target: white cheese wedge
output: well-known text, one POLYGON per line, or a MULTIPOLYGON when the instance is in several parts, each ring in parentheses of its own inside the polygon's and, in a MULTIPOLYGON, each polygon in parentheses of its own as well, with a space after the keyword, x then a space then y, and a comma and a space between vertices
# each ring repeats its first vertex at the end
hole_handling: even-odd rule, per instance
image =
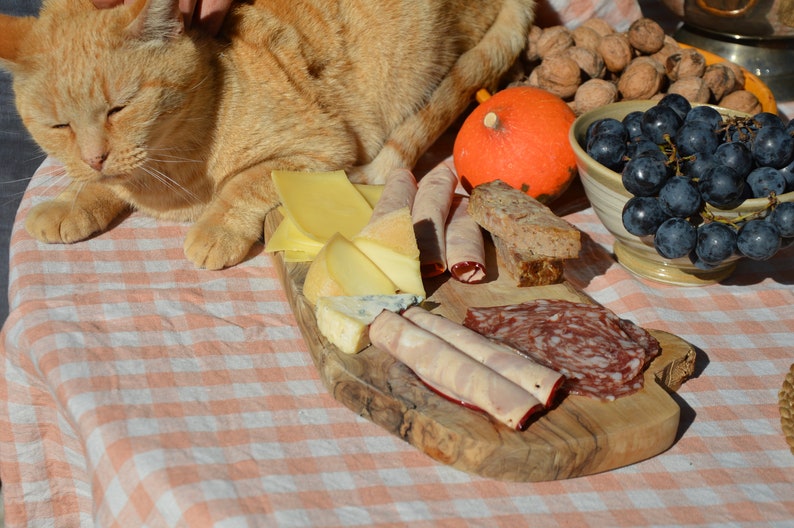
POLYGON ((370 343, 368 332, 369 324, 384 310, 399 312, 423 301, 421 297, 411 294, 397 294, 395 295, 375 295, 322 297, 317 300, 315 311, 318 328, 321 334, 341 351, 348 354, 355 354, 367 347, 370 343))
POLYGON ((285 214, 304 235, 323 244, 337 232, 348 238, 354 236, 367 224, 372 213, 372 208, 364 197, 348 179, 344 171, 318 172, 272 171, 272 179, 281 200, 285 214))
POLYGON ((331 237, 314 259, 309 267, 303 286, 303 293, 307 300, 314 305, 320 297, 329 296, 352 295, 368 295, 372 294, 389 295, 396 293, 397 288, 387 275, 351 242, 338 233, 331 237))
POLYGON ((400 292, 410 293, 424 297, 425 291, 421 274, 418 246, 416 240, 411 213, 407 206, 384 214, 372 220, 353 238, 352 242, 384 272, 397 287, 400 292))

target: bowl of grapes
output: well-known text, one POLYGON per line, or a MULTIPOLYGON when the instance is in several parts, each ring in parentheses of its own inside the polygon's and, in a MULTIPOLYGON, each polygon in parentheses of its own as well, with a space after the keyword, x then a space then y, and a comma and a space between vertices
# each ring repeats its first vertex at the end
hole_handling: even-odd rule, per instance
POLYGON ((579 116, 572 126, 569 139, 576 155, 579 173, 586 195, 598 218, 615 238, 614 253, 619 263, 636 275, 664 283, 685 286, 697 286, 720 282, 732 274, 739 259, 767 260, 794 241, 794 119, 788 122, 773 113, 763 112, 751 115, 706 104, 691 104, 681 95, 668 94, 655 101, 626 101, 606 105, 579 116))

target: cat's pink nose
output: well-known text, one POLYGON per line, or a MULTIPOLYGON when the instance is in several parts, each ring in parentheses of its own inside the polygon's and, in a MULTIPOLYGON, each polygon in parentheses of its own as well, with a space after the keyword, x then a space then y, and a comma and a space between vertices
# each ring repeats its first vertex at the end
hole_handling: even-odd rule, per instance
POLYGON ((95 156, 87 159, 84 159, 85 163, 95 170, 100 171, 102 170, 104 163, 108 156, 107 152, 100 155, 95 156))

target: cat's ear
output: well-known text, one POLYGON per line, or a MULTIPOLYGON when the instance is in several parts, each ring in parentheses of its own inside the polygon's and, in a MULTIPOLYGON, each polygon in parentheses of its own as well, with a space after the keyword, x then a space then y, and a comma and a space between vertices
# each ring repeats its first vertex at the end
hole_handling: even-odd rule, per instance
POLYGON ((21 59, 19 55, 19 48, 23 38, 30 32, 32 27, 35 22, 35 18, 31 17, 16 17, 5 15, 0 15, 0 65, 12 72, 19 67, 21 59))
POLYGON ((146 41, 166 41, 178 36, 184 32, 184 23, 179 9, 178 0, 137 0, 129 5, 133 19, 126 29, 128 35, 134 38, 146 41))

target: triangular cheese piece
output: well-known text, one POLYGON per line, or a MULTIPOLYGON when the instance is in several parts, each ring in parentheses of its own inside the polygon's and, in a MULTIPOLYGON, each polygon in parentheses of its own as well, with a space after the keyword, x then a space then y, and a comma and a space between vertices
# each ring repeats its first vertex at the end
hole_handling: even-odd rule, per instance
POLYGON ((414 232, 413 223, 409 207, 404 207, 384 214, 372 220, 352 239, 353 243, 379 267, 394 283, 401 292, 410 293, 424 297, 425 293, 420 269, 419 252, 414 232))
POLYGON ((410 306, 420 303, 423 299, 413 294, 398 294, 394 295, 375 295, 322 297, 317 300, 315 312, 318 328, 323 336, 343 352, 349 354, 355 354, 367 347, 370 343, 368 332, 368 327, 375 317, 384 310, 399 312, 406 309, 410 306))

